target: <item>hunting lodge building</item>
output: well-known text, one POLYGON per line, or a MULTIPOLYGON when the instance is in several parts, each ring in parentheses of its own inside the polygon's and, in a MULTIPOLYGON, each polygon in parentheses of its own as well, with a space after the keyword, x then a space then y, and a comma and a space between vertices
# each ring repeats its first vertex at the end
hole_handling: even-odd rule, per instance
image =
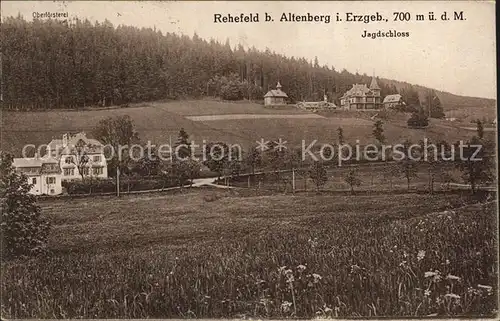
POLYGON ((341 103, 341 108, 345 110, 367 110, 380 109, 382 106, 382 102, 380 92, 380 88, 378 85, 375 77, 373 77, 369 89, 366 84, 354 84, 352 88, 345 93, 340 99, 341 103))

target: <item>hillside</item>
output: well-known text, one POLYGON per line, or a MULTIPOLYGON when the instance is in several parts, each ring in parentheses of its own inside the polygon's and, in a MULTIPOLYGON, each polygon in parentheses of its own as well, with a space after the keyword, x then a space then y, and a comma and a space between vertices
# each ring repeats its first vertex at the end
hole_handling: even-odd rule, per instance
MULTIPOLYGON (((482 114, 484 114, 492 118, 496 117, 496 100, 492 99, 476 97, 461 96, 447 92, 435 90, 435 91, 441 102, 445 112, 453 110, 461 110, 466 109, 473 113, 480 109, 482 114)), ((394 85, 398 91, 406 87, 411 86, 418 91, 420 99, 423 102, 430 89, 434 89, 418 85, 413 85, 406 82, 382 78, 380 81, 390 86, 394 85)))
POLYGON ((13 152, 19 155, 21 147, 26 144, 32 144, 36 145, 47 144, 53 137, 60 137, 64 132, 84 131, 90 134, 99 121, 108 117, 123 115, 129 115, 132 119, 136 129, 139 133, 141 140, 145 141, 150 140, 154 143, 169 143, 169 136, 175 142, 179 129, 184 128, 190 134, 192 139, 205 139, 209 141, 245 141, 245 137, 231 133, 227 133, 222 130, 212 128, 202 123, 191 121, 177 114, 169 112, 165 107, 156 108, 150 105, 144 105, 135 107, 92 111, 58 111, 36 112, 4 112, 1 122, 2 128, 2 137, 1 142, 2 150, 13 152))
MULTIPOLYGON (((213 141, 223 141, 229 143, 239 143, 246 148, 262 138, 272 140, 281 137, 291 145, 300 146, 303 139, 308 144, 317 139, 319 143, 336 142, 336 128, 342 127, 347 141, 353 144, 359 139, 361 145, 373 142, 372 134, 373 126, 372 113, 334 112, 327 115, 310 114, 296 109, 279 110, 267 109, 261 105, 247 102, 231 103, 216 101, 200 100, 202 101, 176 101, 141 104, 126 108, 79 111, 3 112, 1 123, 2 132, 1 139, 2 149, 19 155, 24 144, 44 144, 68 131, 83 131, 91 133, 98 121, 107 117, 122 115, 130 115, 142 141, 150 140, 155 144, 168 144, 171 138, 174 143, 181 127, 186 130, 197 144, 213 141), (199 121, 189 120, 195 115, 211 115, 211 120, 199 121), (241 115, 252 115, 247 119, 242 119, 241 115)), ((429 128, 423 130, 406 128, 407 115, 399 113, 390 115, 389 119, 384 121, 385 134, 389 143, 401 142, 407 138, 415 142, 427 137, 435 141, 444 139, 450 142, 469 138, 474 132, 460 128, 442 120, 432 120, 429 128)))
MULTIPOLYGON (((245 48, 239 45, 234 48, 228 42, 224 44, 194 36, 190 37, 173 33, 164 34, 157 30, 120 25, 116 27, 109 22, 95 23, 75 17, 69 21, 43 20, 27 21, 19 17, 5 17, 2 26, 2 44, 4 48, 2 57, 3 97, 3 108, 11 110, 74 109, 99 106, 103 107, 155 101, 164 99, 199 98, 211 96, 234 100, 244 99, 259 99, 280 80, 292 102, 304 100, 321 101, 325 93, 332 101, 338 102, 338 98, 355 83, 370 84, 371 76, 354 73, 344 70, 339 71, 327 65, 320 65, 317 59, 310 61, 304 58, 289 57, 284 54, 245 48)), ((460 96, 442 92, 437 92, 445 110, 484 107, 490 107, 494 110, 495 100, 460 96)), ((408 93, 417 90, 422 97, 426 88, 390 79, 380 79, 381 95, 395 93, 405 87, 408 93)))

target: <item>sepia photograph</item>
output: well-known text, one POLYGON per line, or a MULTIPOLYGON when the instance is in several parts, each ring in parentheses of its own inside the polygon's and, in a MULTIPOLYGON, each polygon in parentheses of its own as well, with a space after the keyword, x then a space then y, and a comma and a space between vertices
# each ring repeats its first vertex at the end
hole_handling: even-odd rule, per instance
POLYGON ((3 1, 1 5, 0 100, 0 232, 1 236, 0 317, 4 319, 304 319, 499 319, 498 129, 495 1, 3 1))

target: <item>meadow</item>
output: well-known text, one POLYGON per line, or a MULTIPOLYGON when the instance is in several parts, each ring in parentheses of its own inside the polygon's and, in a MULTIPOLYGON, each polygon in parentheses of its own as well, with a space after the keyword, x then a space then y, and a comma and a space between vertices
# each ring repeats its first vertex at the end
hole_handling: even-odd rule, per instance
MULTIPOLYGON (((344 180, 350 170, 356 171, 356 176, 360 181, 360 185, 354 187, 355 192, 393 192, 406 193, 408 188, 406 179, 398 166, 392 163, 388 164, 372 163, 372 164, 344 165, 340 167, 333 167, 331 166, 327 168, 327 180, 325 184, 319 188, 321 192, 345 191, 350 191, 350 185, 344 180), (390 169, 392 171, 391 175, 387 174, 390 169)), ((271 170, 267 173, 248 178, 248 176, 244 175, 234 178, 230 181, 230 185, 244 188, 249 187, 254 189, 263 188, 275 191, 286 192, 292 192, 293 188, 293 177, 290 171, 279 173, 279 176, 271 170)), ((433 191, 449 191, 451 184, 463 184, 462 173, 452 165, 442 165, 439 170, 433 169, 433 191)), ((422 163, 415 171, 416 176, 411 178, 410 183, 410 191, 415 192, 428 192, 430 188, 429 184, 430 180, 429 167, 422 163)), ((318 191, 314 183, 310 178, 308 168, 295 170, 295 188, 297 192, 312 191, 318 191)), ((221 180, 221 185, 227 181, 221 180)))
POLYGON ((363 196, 342 196, 303 194, 294 196, 238 189, 224 192, 207 189, 197 189, 171 195, 152 195, 71 199, 41 202, 42 209, 53 225, 48 254, 44 257, 5 263, 2 267, 2 317, 9 318, 166 318, 172 317, 211 318, 277 318, 414 316, 494 316, 497 312, 497 221, 496 204, 491 200, 480 203, 466 194, 452 193, 442 195, 414 194, 363 196))
MULTIPOLYGON (((226 102, 210 100, 186 100, 184 101, 163 101, 137 104, 129 107, 91 110, 62 111, 58 110, 31 112, 20 112, 4 111, 0 120, 1 135, 0 139, 2 150, 20 155, 22 147, 26 144, 40 145, 49 143, 52 138, 60 138, 66 132, 84 131, 90 134, 100 120, 110 117, 125 115, 130 116, 141 139, 145 142, 149 140, 154 144, 168 144, 171 138, 175 143, 180 128, 184 128, 193 140, 200 144, 204 141, 221 141, 232 144, 239 144, 246 149, 262 138, 269 139, 284 138, 291 145, 300 146, 303 139, 308 143, 315 139, 323 143, 336 141, 338 126, 343 128, 346 141, 352 144, 359 139, 362 145, 374 142, 372 133, 374 120, 370 119, 373 113, 347 112, 338 111, 324 115, 314 115, 321 118, 290 118, 230 119, 203 121, 195 121, 188 119, 193 116, 211 116, 216 115, 228 117, 233 115, 289 115, 296 117, 304 117, 311 113, 296 109, 270 109, 256 103, 244 102, 226 102)), ((399 143, 407 139, 418 141, 426 137, 434 141, 444 139, 451 142, 470 137, 475 132, 454 126, 443 120, 433 120, 427 129, 408 129, 405 122, 409 115, 394 114, 384 121, 384 128, 388 143, 399 143)))

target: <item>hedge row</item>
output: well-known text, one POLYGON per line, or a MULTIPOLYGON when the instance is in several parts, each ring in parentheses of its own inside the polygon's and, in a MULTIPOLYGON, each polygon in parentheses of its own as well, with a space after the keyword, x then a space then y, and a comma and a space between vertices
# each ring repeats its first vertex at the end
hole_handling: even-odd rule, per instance
MULTIPOLYGON (((104 180, 99 180, 71 181, 63 182, 62 185, 68 194, 79 194, 102 193, 111 193, 116 191, 116 181, 113 179, 108 179, 104 180)), ((178 186, 177 181, 154 178, 152 179, 131 179, 129 180, 125 179, 120 182, 120 192, 136 191, 153 190, 178 186)), ((188 185, 188 182, 184 183, 188 185)))

